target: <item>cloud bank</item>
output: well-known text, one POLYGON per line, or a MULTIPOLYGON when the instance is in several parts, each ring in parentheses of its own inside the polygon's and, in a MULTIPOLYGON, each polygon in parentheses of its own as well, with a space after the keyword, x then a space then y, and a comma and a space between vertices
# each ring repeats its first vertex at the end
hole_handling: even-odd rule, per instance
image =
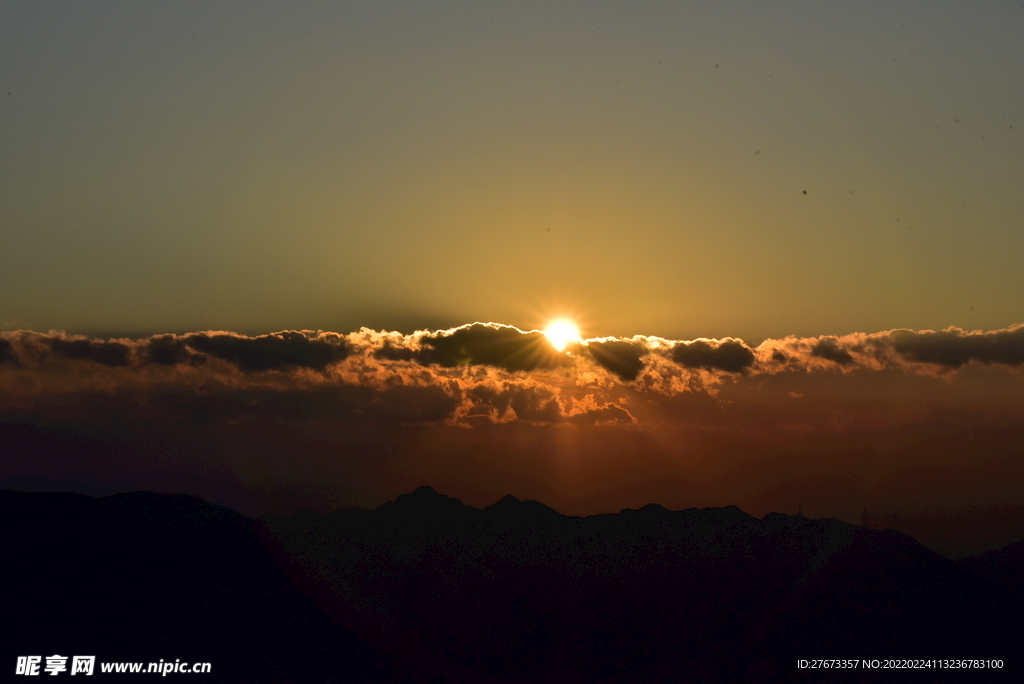
POLYGON ((997 366, 1015 373, 1024 363, 1024 325, 988 332, 950 328, 943 331, 894 330, 870 334, 772 339, 753 347, 738 339, 669 340, 645 336, 586 339, 560 352, 540 333, 492 323, 476 323, 451 329, 404 334, 366 329, 347 334, 318 331, 285 331, 251 337, 228 332, 198 332, 181 335, 165 334, 139 339, 92 339, 55 332, 43 333, 21 331, 0 333, 0 400, 12 405, 29 405, 35 399, 84 392, 236 391, 244 389, 289 392, 332 390, 349 398, 349 408, 365 403, 363 410, 385 416, 390 402, 402 421, 443 421, 468 426, 485 422, 636 424, 638 420, 628 403, 646 396, 703 395, 715 399, 724 387, 779 375, 796 376, 889 372, 913 376, 946 377, 970 365, 997 366))

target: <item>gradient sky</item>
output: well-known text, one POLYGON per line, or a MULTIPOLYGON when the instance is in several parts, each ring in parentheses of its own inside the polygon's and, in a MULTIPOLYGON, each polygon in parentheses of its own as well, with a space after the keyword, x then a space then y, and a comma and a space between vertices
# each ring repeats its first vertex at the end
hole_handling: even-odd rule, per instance
POLYGON ((434 329, 484 319, 534 329, 552 312, 572 313, 592 335, 734 336, 746 339, 914 328, 1000 329, 1024 320, 1024 191, 1024 5, 1016 2, 715 2, 429 2, 0 3, 0 328, 137 334, 218 328, 253 333, 285 329, 434 329))

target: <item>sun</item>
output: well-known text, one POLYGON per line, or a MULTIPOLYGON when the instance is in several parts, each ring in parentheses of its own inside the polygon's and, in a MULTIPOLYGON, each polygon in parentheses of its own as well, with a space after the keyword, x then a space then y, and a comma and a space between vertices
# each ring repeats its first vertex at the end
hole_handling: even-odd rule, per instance
POLYGON ((581 339, 577 326, 571 321, 564 319, 557 319, 549 323, 545 329, 544 333, 554 347, 559 351, 563 351, 566 346, 572 342, 577 342, 581 339))

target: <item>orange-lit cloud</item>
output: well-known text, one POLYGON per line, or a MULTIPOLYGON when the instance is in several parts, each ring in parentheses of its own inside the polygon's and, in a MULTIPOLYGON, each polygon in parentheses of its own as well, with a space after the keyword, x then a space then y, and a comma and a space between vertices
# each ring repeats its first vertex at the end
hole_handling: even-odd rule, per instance
POLYGON ((211 391, 216 387, 297 391, 334 387, 380 409, 392 398, 410 406, 399 412, 406 420, 437 420, 443 403, 446 421, 468 425, 483 420, 498 423, 521 420, 536 422, 635 422, 637 418, 618 402, 626 394, 674 396, 686 392, 717 396, 723 386, 780 374, 812 376, 816 374, 893 371, 920 376, 948 375, 970 364, 1019 368, 1024 362, 1024 325, 991 332, 894 330, 880 333, 767 340, 754 348, 737 339, 676 341, 638 336, 629 339, 597 338, 571 346, 570 353, 558 352, 539 331, 524 331, 508 326, 478 323, 447 330, 417 332, 409 335, 364 329, 347 335, 318 331, 288 331, 252 337, 222 331, 158 335, 148 338, 99 340, 59 333, 9 332, 0 334, 0 363, 6 400, 86 391, 151 390, 181 386, 211 391), (422 412, 409 409, 416 395, 422 395, 422 412))

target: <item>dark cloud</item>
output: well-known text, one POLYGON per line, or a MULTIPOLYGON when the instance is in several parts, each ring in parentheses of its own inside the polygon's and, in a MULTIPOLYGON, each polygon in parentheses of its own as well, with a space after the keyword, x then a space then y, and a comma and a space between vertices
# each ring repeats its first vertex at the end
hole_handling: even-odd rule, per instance
POLYGON ((714 346, 703 339, 688 343, 679 343, 672 348, 672 359, 677 363, 687 368, 699 368, 737 373, 749 367, 754 363, 755 357, 753 351, 740 341, 734 340, 728 340, 719 342, 714 346))
POLYGON ((562 409, 557 398, 544 388, 528 388, 511 394, 510 405, 519 419, 535 422, 545 422, 550 423, 559 422, 563 416, 562 409))
POLYGON ((11 342, 5 339, 0 339, 0 364, 7 362, 17 363, 11 342))
POLYGON ((160 365, 175 365, 179 364, 200 365, 206 361, 206 355, 193 353, 186 346, 183 340, 173 335, 158 335, 150 338, 145 344, 145 357, 149 362, 160 365))
POLYGON ((762 362, 761 372, 779 372, 778 363, 785 362, 788 370, 802 369, 810 373, 839 365, 845 371, 896 368, 910 373, 930 375, 936 372, 936 366, 943 370, 958 369, 971 363, 1017 366, 1024 364, 1024 324, 1005 329, 985 332, 979 331, 968 332, 954 327, 941 331, 894 330, 876 333, 853 333, 841 336, 826 336, 806 338, 790 337, 764 341, 756 350, 762 362))
POLYGON ((513 327, 500 325, 476 323, 451 330, 425 335, 420 340, 422 347, 415 357, 420 363, 452 367, 475 365, 489 365, 513 372, 552 369, 566 364, 566 357, 555 349, 541 332, 525 332, 513 327))
POLYGON ((52 337, 50 341, 50 352, 56 356, 76 360, 88 360, 112 367, 120 367, 129 365, 130 347, 125 344, 111 341, 107 342, 80 338, 52 337))
POLYGON ((812 356, 828 360, 843 366, 853 363, 853 358, 850 353, 840 346, 837 339, 832 337, 822 337, 812 348, 810 352, 812 356))
POLYGON ((596 363, 625 380, 634 381, 644 367, 642 357, 649 351, 639 343, 617 340, 611 341, 593 341, 586 345, 586 349, 596 363))
POLYGON ((382 346, 376 349, 373 353, 375 358, 393 361, 411 361, 415 359, 417 355, 416 351, 408 347, 403 347, 396 344, 389 340, 385 340, 382 346))
POLYGON ((256 337, 247 337, 227 333, 217 334, 199 333, 184 336, 185 345, 195 350, 231 362, 243 371, 281 370, 298 367, 322 371, 329 365, 345 359, 350 351, 343 336, 332 333, 316 333, 285 331, 256 337))
POLYGON ((934 364, 950 368, 958 368, 972 361, 988 364, 998 363, 1010 365, 1024 364, 1024 325, 1009 329, 984 333, 971 333, 955 328, 937 332, 930 331, 916 332, 908 330, 896 330, 889 334, 892 348, 904 358, 913 362, 934 364))

